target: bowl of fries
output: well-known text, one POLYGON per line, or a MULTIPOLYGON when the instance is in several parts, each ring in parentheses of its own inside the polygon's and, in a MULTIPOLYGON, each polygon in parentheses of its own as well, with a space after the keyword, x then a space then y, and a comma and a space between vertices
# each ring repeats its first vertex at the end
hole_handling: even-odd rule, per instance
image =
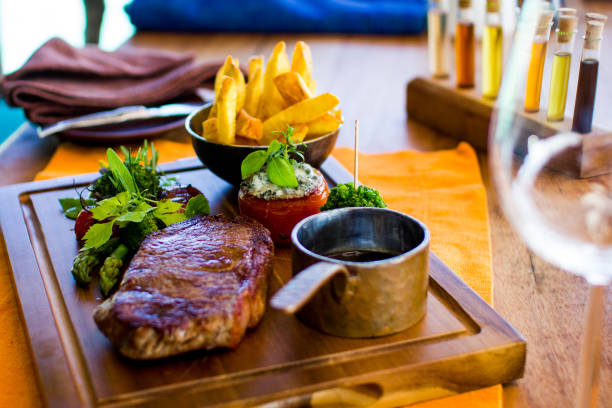
POLYGON ((301 41, 297 43, 290 62, 286 52, 285 43, 281 41, 275 47, 264 69, 264 60, 262 56, 251 56, 248 65, 248 81, 246 81, 237 59, 229 56, 215 77, 215 101, 192 113, 186 120, 186 130, 191 136, 195 152, 204 165, 221 178, 235 185, 241 182, 240 166, 243 159, 254 150, 265 150, 273 139, 285 141, 281 132, 287 131, 288 125, 294 129, 292 143, 299 144, 306 162, 317 168, 331 154, 343 121, 341 112, 337 107, 340 101, 336 96, 330 93, 315 94, 316 84, 312 77, 312 59, 308 45, 301 41))

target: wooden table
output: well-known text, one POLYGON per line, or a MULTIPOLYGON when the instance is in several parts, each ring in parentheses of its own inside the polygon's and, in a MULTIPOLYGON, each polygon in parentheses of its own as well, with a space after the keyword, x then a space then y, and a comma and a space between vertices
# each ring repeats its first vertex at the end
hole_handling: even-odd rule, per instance
MULTIPOLYGON (((344 35, 162 34, 136 34, 129 44, 181 51, 194 51, 203 59, 223 58, 229 53, 245 62, 251 54, 268 54, 278 40, 283 39, 291 46, 299 39, 307 41, 313 50, 314 73, 319 89, 333 92, 341 98, 344 117, 347 123, 360 119, 361 151, 380 152, 410 148, 434 150, 454 147, 458 141, 443 137, 417 123, 408 120, 405 113, 405 83, 415 75, 427 75, 426 37, 387 37, 344 35)), ((527 365, 524 379, 504 386, 504 407, 568 407, 572 405, 587 291, 585 280, 551 266, 529 252, 516 236, 503 216, 492 187, 485 153, 479 153, 483 178, 488 190, 493 256, 495 309, 507 319, 528 341, 527 365)), ((46 164, 58 143, 57 139, 38 140, 30 125, 25 125, 16 132, 10 145, 0 152, 0 185, 31 180, 46 164)), ((608 53, 612 39, 612 28, 606 31, 597 98, 599 111, 595 121, 599 126, 612 129, 612 88, 603 85, 612 82, 612 53, 608 53)), ((602 370, 599 407, 612 407, 612 290, 607 288, 607 314, 603 333, 602 370)), ((588 2, 588 8, 612 15, 612 3, 588 2)), ((352 145, 352 132, 342 132, 338 145, 352 145)), ((553 185, 562 183, 561 176, 553 175, 550 180, 553 185)), ((8 265, 0 263, 0 273, 6 273, 8 265)))

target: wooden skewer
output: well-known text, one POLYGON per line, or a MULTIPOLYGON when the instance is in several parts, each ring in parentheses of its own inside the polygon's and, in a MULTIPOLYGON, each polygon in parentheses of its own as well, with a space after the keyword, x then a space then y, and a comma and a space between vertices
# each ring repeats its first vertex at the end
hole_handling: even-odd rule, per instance
POLYGON ((355 128, 354 153, 355 153, 354 160, 354 186, 356 190, 358 187, 358 162, 359 146, 358 141, 359 143, 359 121, 355 119, 354 130, 355 128))

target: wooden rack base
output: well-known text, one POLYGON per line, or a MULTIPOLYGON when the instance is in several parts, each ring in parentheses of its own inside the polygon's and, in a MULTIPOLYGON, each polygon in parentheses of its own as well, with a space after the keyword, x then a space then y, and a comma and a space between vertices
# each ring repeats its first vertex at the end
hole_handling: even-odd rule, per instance
MULTIPOLYGON (((410 118, 422 123, 448 136, 469 142, 478 150, 487 150, 489 125, 495 103, 494 101, 483 98, 477 89, 458 89, 452 79, 439 79, 418 77, 408 83, 406 109, 410 118)), ((574 149, 569 150, 549 163, 548 167, 573 177, 583 178, 612 173, 612 131, 594 128, 591 133, 582 135, 582 143, 574 149)), ((548 137, 560 132, 570 132, 573 120, 569 118, 559 122, 547 122, 545 112, 540 111, 536 113, 516 112, 523 120, 522 136, 524 140, 530 135, 534 134, 540 137, 548 137)), ((517 148, 517 154, 525 154, 525 142, 517 148)))

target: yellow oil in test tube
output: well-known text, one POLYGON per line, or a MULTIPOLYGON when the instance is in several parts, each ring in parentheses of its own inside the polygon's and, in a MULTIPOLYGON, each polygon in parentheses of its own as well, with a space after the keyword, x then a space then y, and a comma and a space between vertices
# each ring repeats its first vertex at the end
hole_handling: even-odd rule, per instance
POLYGON ((563 120, 566 106, 567 92, 571 64, 571 60, 577 23, 577 16, 567 14, 559 16, 558 27, 556 31, 557 37, 557 43, 556 50, 554 55, 548 104, 547 117, 548 121, 559 121, 563 120))
POLYGON ((501 16, 499 10, 500 5, 499 0, 487 0, 487 12, 486 16, 482 42, 482 82, 483 96, 494 100, 497 96, 501 79, 503 59, 503 35, 501 23, 501 16))

